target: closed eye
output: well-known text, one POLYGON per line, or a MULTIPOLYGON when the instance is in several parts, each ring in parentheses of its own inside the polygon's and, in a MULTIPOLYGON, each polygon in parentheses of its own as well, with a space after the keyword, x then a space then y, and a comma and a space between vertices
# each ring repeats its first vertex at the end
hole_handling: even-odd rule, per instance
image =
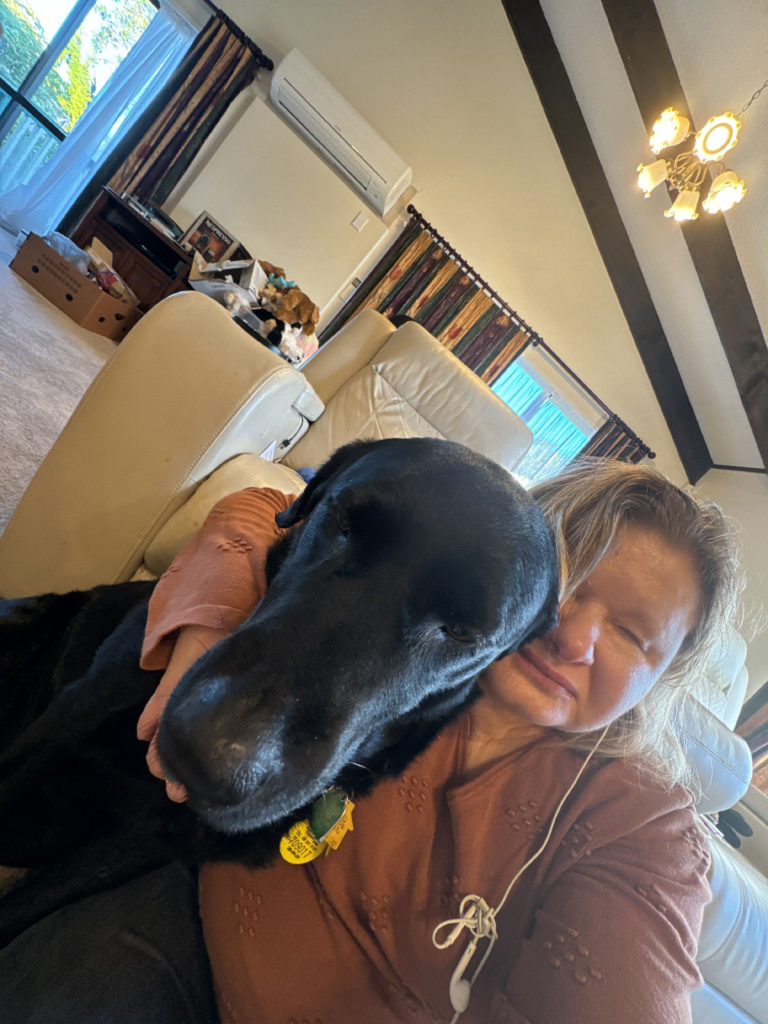
POLYGON ((631 641, 635 645, 642 650, 645 651, 647 647, 646 641, 635 633, 631 628, 622 625, 617 626, 621 633, 631 641))
POLYGON ((458 643, 466 645, 476 642, 476 635, 471 630, 458 624, 446 624, 441 627, 441 631, 448 637, 458 643))
POLYGON ((348 507, 343 506, 339 503, 333 502, 331 507, 334 521, 338 532, 344 537, 348 536, 351 530, 351 525, 349 511, 348 507))

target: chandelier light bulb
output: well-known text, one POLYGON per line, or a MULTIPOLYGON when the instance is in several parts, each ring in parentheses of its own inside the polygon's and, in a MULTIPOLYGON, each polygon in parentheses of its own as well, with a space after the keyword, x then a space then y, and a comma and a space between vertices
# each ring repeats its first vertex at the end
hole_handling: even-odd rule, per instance
POLYGON ((694 189, 681 191, 671 207, 663 213, 666 218, 674 218, 675 221, 680 222, 694 220, 698 217, 696 210, 699 198, 699 192, 694 189))
MULTIPOLYGON (((688 149, 679 145, 692 135, 690 120, 673 107, 667 107, 653 125, 649 141, 651 150, 657 155, 668 147, 681 147, 670 159, 659 158, 637 167, 637 183, 646 198, 664 181, 677 197, 663 215, 678 222, 690 221, 698 218, 697 208, 701 198, 700 191, 705 186, 710 173, 714 178, 708 194, 700 205, 707 214, 723 213, 742 201, 746 191, 746 184, 734 171, 726 170, 722 159, 737 143, 741 127, 739 116, 729 112, 712 116, 695 135, 688 149), (719 165, 720 172, 716 177, 714 163, 719 165)), ((767 79, 738 114, 743 113, 768 85, 767 79)))
POLYGON ((655 154, 668 147, 677 145, 690 135, 690 121, 673 108, 669 107, 663 111, 653 126, 650 137, 650 147, 655 154))
POLYGON ((708 195, 702 202, 702 208, 709 213, 725 212, 741 201, 746 191, 746 184, 734 171, 724 171, 715 178, 708 195))
POLYGON ((667 178, 667 164, 664 159, 660 159, 646 165, 640 164, 637 169, 638 173, 638 185, 643 192, 646 198, 650 196, 651 192, 667 178))
POLYGON ((703 163, 719 160, 731 149, 735 146, 738 139, 741 123, 733 113, 724 113, 710 118, 703 127, 696 134, 693 149, 694 155, 703 163))

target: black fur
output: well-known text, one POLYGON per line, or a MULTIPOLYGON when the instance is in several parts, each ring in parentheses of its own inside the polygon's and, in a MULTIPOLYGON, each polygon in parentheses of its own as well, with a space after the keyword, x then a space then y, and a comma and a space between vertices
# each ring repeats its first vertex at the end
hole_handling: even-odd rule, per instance
POLYGON ((556 610, 557 583, 552 542, 536 505, 503 469, 459 444, 425 439, 393 440, 346 445, 329 460, 278 522, 295 527, 269 555, 267 595, 247 621, 193 665, 170 698, 159 729, 160 752, 170 773, 188 788, 189 803, 173 805, 144 765, 145 745, 135 739, 136 720, 161 675, 137 668, 151 584, 124 584, 88 592, 4 602, 0 612, 0 664, 6 749, 0 763, 0 864, 32 867, 27 881, 0 902, 0 941, 5 941, 53 908, 180 856, 190 860, 239 859, 256 866, 273 857, 282 834, 331 783, 360 798, 383 776, 396 775, 474 695, 476 675, 496 658, 553 626, 556 610))

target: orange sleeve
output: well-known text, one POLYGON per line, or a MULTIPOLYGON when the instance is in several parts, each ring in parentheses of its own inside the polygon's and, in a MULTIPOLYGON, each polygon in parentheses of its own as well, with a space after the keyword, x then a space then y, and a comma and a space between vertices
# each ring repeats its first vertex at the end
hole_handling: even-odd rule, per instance
POLYGON ((165 669, 170 659, 177 631, 183 626, 200 625, 229 632, 246 619, 264 595, 267 586, 265 566, 267 551, 286 531, 276 525, 275 516, 289 507, 295 497, 270 488, 248 488, 225 497, 214 506, 197 535, 185 546, 159 581, 151 597, 140 665, 146 669, 165 669))

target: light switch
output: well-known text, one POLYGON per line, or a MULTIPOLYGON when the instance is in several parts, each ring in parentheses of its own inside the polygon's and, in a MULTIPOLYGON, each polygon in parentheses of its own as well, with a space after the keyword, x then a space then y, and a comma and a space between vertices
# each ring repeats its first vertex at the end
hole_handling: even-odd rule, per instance
POLYGON ((355 217, 351 223, 352 227, 359 232, 367 225, 369 219, 361 210, 355 217))

